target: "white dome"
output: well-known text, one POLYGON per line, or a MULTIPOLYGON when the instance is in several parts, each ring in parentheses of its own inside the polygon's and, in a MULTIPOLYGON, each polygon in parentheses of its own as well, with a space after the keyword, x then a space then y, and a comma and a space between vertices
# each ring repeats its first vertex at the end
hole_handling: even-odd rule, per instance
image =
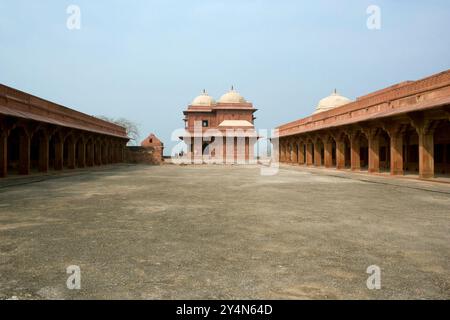
POLYGON ((211 106, 215 104, 215 100, 210 96, 208 94, 206 91, 207 90, 203 90, 202 94, 198 96, 192 101, 191 105, 194 106, 211 106))
POLYGON ((247 101, 236 91, 235 91, 233 87, 232 87, 230 91, 223 95, 219 100, 220 103, 246 103, 247 101))
POLYGON ((342 106, 351 102, 353 102, 351 100, 339 94, 335 90, 331 95, 319 101, 319 103, 314 114, 333 109, 342 106))

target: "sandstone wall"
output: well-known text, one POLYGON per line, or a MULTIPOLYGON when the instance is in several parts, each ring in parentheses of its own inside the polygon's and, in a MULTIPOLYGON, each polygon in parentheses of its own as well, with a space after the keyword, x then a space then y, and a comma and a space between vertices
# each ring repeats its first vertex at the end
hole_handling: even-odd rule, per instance
POLYGON ((162 148, 154 147, 127 147, 125 153, 125 158, 128 163, 142 164, 157 165, 161 165, 163 161, 162 148))

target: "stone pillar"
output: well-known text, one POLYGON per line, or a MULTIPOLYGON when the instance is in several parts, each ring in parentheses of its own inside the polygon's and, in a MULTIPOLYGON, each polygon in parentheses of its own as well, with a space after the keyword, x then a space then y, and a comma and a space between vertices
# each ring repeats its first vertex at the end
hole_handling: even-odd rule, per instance
POLYGON ((292 152, 291 161, 293 164, 297 164, 298 162, 298 146, 297 142, 294 141, 292 144, 292 152))
POLYGON ((331 140, 330 139, 326 139, 324 145, 324 164, 326 168, 330 168, 333 166, 332 155, 332 148, 333 144, 331 140))
POLYGON ((286 161, 285 154, 285 144, 284 140, 279 139, 281 140, 279 140, 280 157, 280 162, 283 163, 286 161))
POLYGON ((313 144, 308 142, 306 145, 306 165, 309 166, 313 165, 313 144))
POLYGON ((391 131, 390 136, 390 152, 391 156, 390 161, 390 171, 391 175, 403 175, 403 135, 400 133, 392 133, 391 131))
POLYGON ((249 139, 249 164, 254 164, 256 163, 254 151, 255 147, 256 142, 257 144, 257 140, 256 136, 250 136, 249 139))
POLYGON ((368 169, 369 173, 376 173, 380 172, 380 166, 379 153, 380 147, 379 136, 375 133, 370 133, 368 137, 368 158, 369 156, 368 162, 369 160, 368 169))
POLYGON ((93 144, 91 141, 90 143, 86 144, 86 164, 88 167, 92 167, 94 164, 95 159, 94 155, 93 144))
POLYGON ((106 143, 105 142, 104 148, 103 163, 105 164, 109 164, 109 145, 106 143))
POLYGON ((54 169, 57 170, 62 170, 63 168, 63 160, 64 144, 62 139, 60 138, 59 137, 55 143, 55 154, 54 169))
POLYGON ((84 168, 86 165, 86 144, 84 140, 82 140, 80 144, 79 142, 77 145, 78 153, 77 166, 80 168, 84 168))
POLYGON ((419 135, 419 177, 425 179, 434 177, 434 137, 433 133, 424 132, 422 131, 419 135))
POLYGON ((19 174, 24 175, 28 175, 30 172, 30 136, 25 132, 20 135, 19 150, 19 174))
POLYGON ((8 158, 7 151, 7 134, 4 132, 0 132, 0 177, 6 177, 7 175, 7 156, 8 158))
POLYGON ((304 165, 305 164, 304 157, 304 144, 300 142, 298 144, 298 162, 300 165, 304 165))
POLYGON ((245 159, 244 163, 249 164, 249 159, 250 161, 249 154, 250 150, 249 145, 250 141, 249 143, 249 137, 248 137, 243 138, 245 139, 245 159))
POLYGON ((227 162, 227 140, 226 136, 225 136, 221 138, 222 140, 222 158, 223 164, 226 164, 227 162))
POLYGON ((49 138, 47 134, 43 134, 40 138, 39 145, 39 171, 42 172, 48 172, 49 166, 49 138))
POLYGON ((354 171, 359 171, 361 170, 360 159, 360 140, 359 135, 353 133, 350 137, 351 153, 351 170, 354 171))
POLYGON ((67 144, 68 149, 67 152, 68 157, 67 160, 67 167, 70 169, 74 169, 75 167, 75 161, 76 161, 75 157, 76 153, 75 150, 76 146, 74 141, 73 140, 69 140, 67 144))
POLYGON ((241 136, 240 136, 236 138, 236 154, 237 152, 236 163, 239 164, 245 164, 246 150, 246 138, 241 136))
POLYGON ((340 140, 336 140, 336 168, 339 169, 345 169, 345 144, 344 139, 340 140))
POLYGON ((316 141, 314 144, 314 165, 316 166, 320 166, 322 165, 321 150, 319 141, 316 141))
POLYGON ((95 145, 95 165, 99 166, 102 165, 102 147, 100 142, 96 142, 95 145))

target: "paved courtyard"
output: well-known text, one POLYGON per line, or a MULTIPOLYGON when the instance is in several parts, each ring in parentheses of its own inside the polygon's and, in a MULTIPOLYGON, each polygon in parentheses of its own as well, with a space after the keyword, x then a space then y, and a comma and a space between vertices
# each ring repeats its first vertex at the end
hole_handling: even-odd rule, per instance
POLYGON ((125 298, 136 299, 233 299, 237 298, 292 299, 381 299, 450 298, 450 186, 353 175, 334 176, 324 172, 295 168, 283 168, 276 176, 261 176, 258 168, 210 166, 182 166, 168 165, 157 167, 122 165, 92 172, 86 171, 64 176, 25 180, 16 186, 0 187, 0 300, 15 296, 21 299, 81 299, 125 298), (77 264, 81 269, 81 290, 69 290, 66 286, 66 267, 77 264), (368 290, 366 268, 377 264, 381 269, 381 290, 368 290))

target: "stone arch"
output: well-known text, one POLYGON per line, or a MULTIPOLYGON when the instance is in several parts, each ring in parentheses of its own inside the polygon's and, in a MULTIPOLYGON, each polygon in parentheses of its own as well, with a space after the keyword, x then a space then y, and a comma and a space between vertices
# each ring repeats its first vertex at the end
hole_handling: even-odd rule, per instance
POLYGON ((450 128, 450 121, 444 120, 438 123, 433 133, 433 141, 434 147, 433 152, 434 168, 435 174, 439 176, 443 175, 447 177, 450 175, 450 134, 449 136, 450 128))
POLYGON ((306 148, 305 141, 303 137, 300 137, 297 142, 298 148, 298 163, 302 165, 306 164, 306 148))
POLYGON ((314 139, 314 155, 313 153, 314 161, 314 165, 317 166, 322 166, 324 163, 324 147, 325 145, 323 139, 320 135, 316 135, 314 139))
MULTIPOLYGON (((350 140, 350 164, 351 170, 356 171, 368 169, 369 153, 368 151, 369 143, 368 137, 367 137, 365 132, 361 129, 357 129, 347 134, 350 140)), ((346 158, 348 155, 346 152, 346 158)))
POLYGON ((9 133, 7 141, 7 170, 8 174, 11 173, 23 174, 24 175, 29 174, 30 170, 30 135, 28 131, 25 126, 14 126, 9 133))
POLYGON ((390 134, 383 128, 379 128, 379 131, 377 137, 379 145, 379 171, 382 172, 390 172, 391 154, 390 134))
POLYGON ((327 133, 324 137, 324 166, 328 168, 336 167, 336 141, 333 135, 327 133))

